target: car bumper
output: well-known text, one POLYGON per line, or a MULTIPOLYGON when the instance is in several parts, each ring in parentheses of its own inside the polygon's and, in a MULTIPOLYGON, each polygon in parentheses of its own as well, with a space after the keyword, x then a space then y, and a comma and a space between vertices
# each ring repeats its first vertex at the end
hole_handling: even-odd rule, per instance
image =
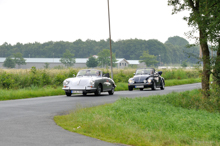
POLYGON ((128 84, 128 87, 133 88, 148 88, 152 87, 152 83, 136 83, 134 84, 128 84))
POLYGON ((90 93, 94 93, 97 89, 97 88, 89 86, 88 87, 84 86, 86 87, 71 88, 73 87, 64 86, 62 89, 66 92, 77 93, 78 92, 79 93, 83 92, 90 93))

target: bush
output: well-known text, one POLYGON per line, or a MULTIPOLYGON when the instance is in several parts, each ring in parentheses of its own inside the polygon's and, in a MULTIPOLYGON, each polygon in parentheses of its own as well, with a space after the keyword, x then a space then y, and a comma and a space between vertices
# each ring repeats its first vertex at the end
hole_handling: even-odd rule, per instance
MULTIPOLYGON (((36 69, 36 67, 32 67, 30 70, 16 69, 0 70, 0 88, 7 89, 13 89, 24 88, 32 86, 36 86, 40 87, 50 85, 54 86, 61 85, 62 85, 63 80, 67 79, 65 78, 73 77, 73 73, 74 74, 76 75, 79 69, 67 68, 69 69, 36 69)), ((162 70, 163 72, 162 76, 163 78, 164 76, 165 80, 175 79, 179 79, 198 78, 200 73, 199 72, 195 70, 174 69, 172 70, 162 70)), ((115 69, 113 70, 114 74, 113 76, 115 82, 118 83, 120 82, 127 83, 129 78, 133 77, 136 70, 137 69, 115 69)), ((103 73, 104 74, 109 73, 111 78, 111 71, 107 69, 101 69, 103 73)))
POLYGON ((8 73, 4 72, 3 73, 1 76, 1 87, 4 89, 10 89, 14 87, 15 81, 13 78, 13 74, 8 73))

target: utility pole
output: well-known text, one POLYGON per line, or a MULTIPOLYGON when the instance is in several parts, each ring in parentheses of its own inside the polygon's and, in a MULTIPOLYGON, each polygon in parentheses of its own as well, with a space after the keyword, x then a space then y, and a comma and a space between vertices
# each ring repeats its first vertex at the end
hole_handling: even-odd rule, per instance
POLYGON ((109 27, 109 36, 110 48, 110 52, 111 66, 111 77, 113 80, 113 74, 112 61, 112 53, 111 40, 111 34, 110 21, 110 15, 109 4, 109 0, 107 0, 108 6, 108 13, 109 27))

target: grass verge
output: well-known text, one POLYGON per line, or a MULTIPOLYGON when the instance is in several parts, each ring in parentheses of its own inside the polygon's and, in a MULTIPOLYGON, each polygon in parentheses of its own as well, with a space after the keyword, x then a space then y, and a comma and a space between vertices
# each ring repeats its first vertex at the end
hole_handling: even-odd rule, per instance
MULTIPOLYGON (((62 89, 62 86, 55 87, 51 86, 46 86, 42 88, 40 87, 34 86, 32 86, 28 88, 19 89, 15 90, 11 89, 5 90, 7 89, 0 89, 0 100, 5 100, 20 99, 37 97, 46 96, 61 95, 65 95, 65 93, 62 89)), ((167 80, 165 86, 170 86, 186 84, 202 82, 200 78, 197 79, 191 79, 173 80, 167 80)), ((117 83, 117 88, 116 86, 115 91, 119 91, 128 90, 128 83, 117 83)))
POLYGON ((193 90, 180 93, 172 93, 165 95, 159 95, 147 97, 135 98, 134 99, 128 98, 121 98, 112 104, 108 104, 95 107, 81 109, 81 108, 67 115, 57 116, 54 117, 55 122, 60 126, 69 131, 78 133, 113 143, 120 143, 138 146, 168 146, 190 145, 207 146, 220 145, 220 114, 216 112, 211 113, 202 108, 198 108, 190 105, 203 104, 202 101, 198 100, 200 95, 200 90, 193 90))
POLYGON ((32 86, 32 87, 21 89, 16 90, 8 89, 10 90, 0 89, 0 100, 8 100, 19 99, 30 98, 37 97, 48 96, 59 95, 63 95, 66 93, 62 90, 62 86, 58 87, 54 87, 56 88, 49 86, 47 86, 43 88, 35 87, 37 86, 32 86))

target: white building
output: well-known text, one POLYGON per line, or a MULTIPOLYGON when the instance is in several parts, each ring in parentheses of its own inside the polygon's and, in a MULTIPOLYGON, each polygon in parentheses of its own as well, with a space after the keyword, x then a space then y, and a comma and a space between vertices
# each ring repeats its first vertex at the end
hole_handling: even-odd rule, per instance
MULTIPOLYGON (((28 69, 34 66, 39 69, 42 68, 44 68, 46 64, 44 63, 48 63, 49 64, 49 68, 53 68, 59 66, 64 66, 60 61, 61 58, 24 58, 26 61, 26 65, 21 65, 20 68, 24 69, 28 69)), ((123 58, 116 58, 117 62, 116 61, 117 65, 116 68, 122 68, 129 67, 129 65, 135 65, 139 68, 145 67, 147 66, 143 63, 139 63, 139 60, 127 60, 123 58)), ((86 63, 88 59, 89 58, 75 58, 75 63, 73 67, 76 68, 87 68, 86 63)), ((0 58, 0 68, 6 68, 4 67, 3 66, 3 62, 4 62, 6 58, 0 58)), ((17 64, 15 68, 18 68, 17 64)))

